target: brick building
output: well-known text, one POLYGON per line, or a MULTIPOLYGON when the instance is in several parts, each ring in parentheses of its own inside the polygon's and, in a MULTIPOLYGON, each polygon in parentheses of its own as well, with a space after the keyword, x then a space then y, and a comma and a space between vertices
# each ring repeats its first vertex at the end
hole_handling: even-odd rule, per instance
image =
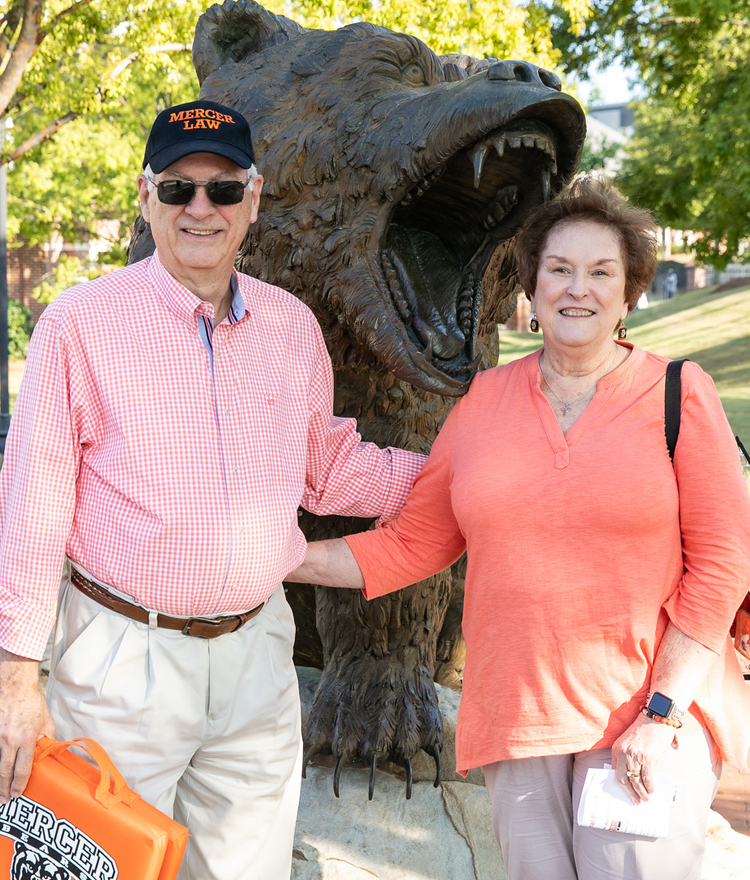
POLYGON ((118 221, 104 221, 100 224, 103 231, 109 238, 92 238, 91 242, 71 244, 64 242, 59 235, 53 234, 51 240, 42 245, 30 245, 26 243, 8 246, 8 291, 10 296, 29 308, 35 323, 46 306, 34 298, 33 291, 41 282, 50 278, 63 254, 87 262, 94 261, 110 247, 109 242, 116 237, 120 225, 118 221))

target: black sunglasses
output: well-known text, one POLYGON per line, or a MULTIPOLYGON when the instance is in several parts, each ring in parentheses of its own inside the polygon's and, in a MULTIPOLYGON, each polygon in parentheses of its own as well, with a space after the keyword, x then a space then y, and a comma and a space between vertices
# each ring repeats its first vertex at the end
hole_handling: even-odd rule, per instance
POLYGON ((224 206, 238 204, 242 201, 248 184, 238 181, 231 180, 206 182, 202 181, 173 180, 156 183, 149 177, 150 182, 156 186, 159 200, 163 203, 169 205, 188 205, 194 197, 198 186, 204 186, 209 200, 216 205, 224 206))

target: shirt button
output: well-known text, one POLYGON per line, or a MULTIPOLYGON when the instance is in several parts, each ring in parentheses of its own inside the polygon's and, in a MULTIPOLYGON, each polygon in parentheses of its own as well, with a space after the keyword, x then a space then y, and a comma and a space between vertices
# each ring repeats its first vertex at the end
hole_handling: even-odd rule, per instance
POLYGON ((237 466, 233 466, 231 470, 233 474, 237 474, 239 472, 239 468, 237 466))

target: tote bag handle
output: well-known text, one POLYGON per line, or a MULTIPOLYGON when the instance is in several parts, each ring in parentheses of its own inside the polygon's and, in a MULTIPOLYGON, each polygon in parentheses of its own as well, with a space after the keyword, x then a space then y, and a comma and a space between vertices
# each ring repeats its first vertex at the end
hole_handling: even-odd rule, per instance
POLYGON ((96 800, 106 808, 110 808, 120 802, 130 805, 139 799, 139 795, 129 789, 124 778, 102 746, 94 740, 86 738, 78 738, 65 742, 58 742, 43 736, 38 742, 36 760, 41 760, 48 756, 56 756, 72 747, 80 748, 88 754, 100 772, 100 779, 96 789, 95 796, 96 800))

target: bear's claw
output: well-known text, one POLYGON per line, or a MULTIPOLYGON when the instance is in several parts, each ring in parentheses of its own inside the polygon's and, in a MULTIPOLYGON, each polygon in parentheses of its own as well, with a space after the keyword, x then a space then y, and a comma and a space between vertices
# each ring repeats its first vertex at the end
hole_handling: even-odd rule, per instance
POLYGON ((432 748, 425 749, 426 751, 434 759, 436 766, 436 776, 433 785, 436 788, 440 786, 441 778, 441 771, 440 748, 438 744, 432 748))
POLYGON ((339 755, 335 766, 333 778, 333 789, 335 797, 339 799, 339 786, 340 772, 343 755, 339 755))
POLYGON ((368 800, 372 800, 373 798, 375 779, 376 760, 376 756, 377 755, 373 754, 371 760, 370 774, 369 778, 368 793, 368 800))

